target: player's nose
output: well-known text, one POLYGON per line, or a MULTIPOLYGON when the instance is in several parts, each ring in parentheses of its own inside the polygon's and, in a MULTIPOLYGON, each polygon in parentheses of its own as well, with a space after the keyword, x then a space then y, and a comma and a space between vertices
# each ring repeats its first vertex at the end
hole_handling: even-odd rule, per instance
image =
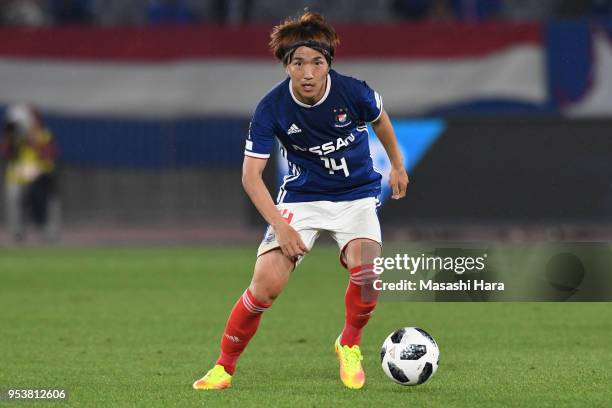
POLYGON ((315 76, 313 76, 313 72, 311 68, 307 67, 305 67, 304 72, 304 79, 311 79, 315 76))

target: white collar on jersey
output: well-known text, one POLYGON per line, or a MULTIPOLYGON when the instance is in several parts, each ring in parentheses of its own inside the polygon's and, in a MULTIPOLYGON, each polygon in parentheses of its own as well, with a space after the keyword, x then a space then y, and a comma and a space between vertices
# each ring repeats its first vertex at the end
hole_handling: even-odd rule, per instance
POLYGON ((302 102, 297 99, 293 92, 292 87, 292 80, 289 81, 289 90, 292 98, 299 106, 307 108, 311 108, 317 106, 321 104, 325 101, 329 94, 331 87, 331 79, 329 73, 327 76, 326 90, 322 98, 316 103, 313 105, 309 105, 302 102))

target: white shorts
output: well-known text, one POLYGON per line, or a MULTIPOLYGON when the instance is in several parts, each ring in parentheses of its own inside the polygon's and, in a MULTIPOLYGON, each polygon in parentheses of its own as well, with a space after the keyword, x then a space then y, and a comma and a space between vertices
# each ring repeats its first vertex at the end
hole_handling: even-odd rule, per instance
MULTIPOLYGON (((343 257, 343 252, 346 246, 350 241, 360 238, 370 239, 382 245, 381 231, 377 213, 377 198, 370 197, 351 201, 336 202, 324 201, 303 202, 295 203, 281 203, 276 206, 287 221, 300 235, 310 251, 321 232, 326 230, 337 243, 340 249, 340 262, 346 267, 343 257)), ((265 236, 258 249, 257 257, 279 247, 273 227, 268 226, 265 236)), ((296 262, 296 266, 301 261, 302 256, 296 262)))

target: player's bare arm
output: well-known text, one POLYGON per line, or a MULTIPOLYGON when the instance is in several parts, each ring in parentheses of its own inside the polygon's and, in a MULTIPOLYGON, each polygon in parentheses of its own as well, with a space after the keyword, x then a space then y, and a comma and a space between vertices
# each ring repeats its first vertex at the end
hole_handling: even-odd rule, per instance
POLYGON ((300 236, 285 220, 278 211, 268 190, 263 181, 262 175, 268 160, 246 156, 245 155, 243 164, 242 183, 247 194, 264 219, 274 228, 282 253, 286 256, 292 259, 298 256, 304 255, 308 250, 300 236))
POLYGON ((403 164, 403 158, 398 145, 396 136, 388 114, 383 110, 378 120, 371 124, 378 138, 385 149, 390 161, 392 167, 389 178, 389 183, 392 190, 392 199, 400 199, 405 197, 409 179, 403 164))

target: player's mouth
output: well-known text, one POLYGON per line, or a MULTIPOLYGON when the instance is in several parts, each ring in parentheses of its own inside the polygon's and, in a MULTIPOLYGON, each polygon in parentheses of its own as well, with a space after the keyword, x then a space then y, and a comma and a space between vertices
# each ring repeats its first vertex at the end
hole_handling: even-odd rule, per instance
POLYGON ((315 86, 312 84, 302 84, 302 89, 307 92, 310 92, 314 90, 315 86))

